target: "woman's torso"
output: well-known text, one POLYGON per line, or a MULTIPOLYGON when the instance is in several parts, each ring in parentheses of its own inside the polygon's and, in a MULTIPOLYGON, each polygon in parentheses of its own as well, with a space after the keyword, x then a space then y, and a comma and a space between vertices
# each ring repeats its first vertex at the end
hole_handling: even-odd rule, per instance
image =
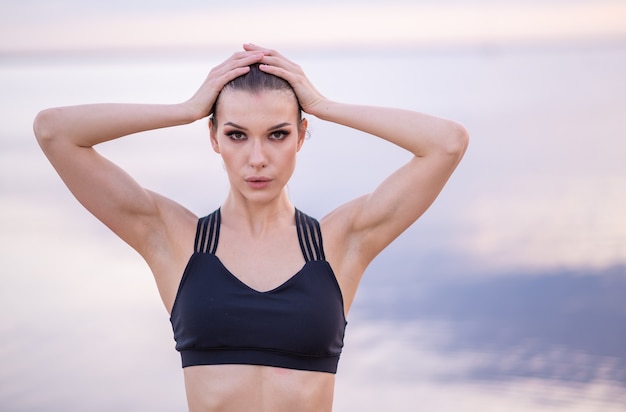
POLYGON ((266 412, 331 412, 334 392, 335 375, 321 372, 302 371, 253 365, 204 365, 184 368, 185 387, 190 412, 238 412, 243 411, 266 412))
MULTIPOLYGON (((278 367, 258 365, 217 364, 188 366, 184 368, 185 384, 190 411, 197 412, 240 410, 271 411, 292 410, 331 411, 335 378, 333 373, 316 371, 287 369, 278 367)), ((289 281, 305 263, 296 237, 287 233, 274 236, 275 244, 262 243, 256 247, 250 242, 240 239, 230 226, 224 225, 216 254, 224 267, 244 285, 259 291, 269 291, 289 281)), ((166 306, 170 312, 174 304, 174 297, 169 297, 162 293, 166 306)), ((172 283, 176 282, 180 283, 182 272, 177 280, 173 277, 169 279, 169 285, 165 289, 173 290, 172 283)), ((180 232, 188 234, 191 230, 185 230, 180 232)), ((189 244, 193 245, 193 241, 187 240, 189 244)), ((180 261, 176 266, 181 266, 180 261)))

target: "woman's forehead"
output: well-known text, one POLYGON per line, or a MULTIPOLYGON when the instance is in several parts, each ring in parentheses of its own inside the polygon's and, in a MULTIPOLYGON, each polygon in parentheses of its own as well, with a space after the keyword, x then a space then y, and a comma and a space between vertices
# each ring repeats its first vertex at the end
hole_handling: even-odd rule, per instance
POLYGON ((254 92, 238 90, 224 90, 219 98, 219 115, 221 123, 227 121, 226 117, 232 116, 253 118, 259 115, 275 117, 291 117, 299 115, 299 107, 294 94, 288 90, 263 90, 254 92))
POLYGON ((229 89, 228 88, 221 91, 219 98, 219 103, 221 104, 226 102, 231 104, 241 100, 255 100, 274 101, 278 103, 289 103, 297 106, 297 100, 292 90, 288 89, 263 89, 256 91, 229 89))

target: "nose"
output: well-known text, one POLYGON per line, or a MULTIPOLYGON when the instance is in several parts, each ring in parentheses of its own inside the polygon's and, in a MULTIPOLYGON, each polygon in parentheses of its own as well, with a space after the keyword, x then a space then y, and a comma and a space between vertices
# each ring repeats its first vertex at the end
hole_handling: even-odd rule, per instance
POLYGON ((263 141, 259 139, 253 139, 251 146, 251 150, 249 159, 249 163, 252 168, 259 169, 265 167, 267 164, 267 157, 263 141))

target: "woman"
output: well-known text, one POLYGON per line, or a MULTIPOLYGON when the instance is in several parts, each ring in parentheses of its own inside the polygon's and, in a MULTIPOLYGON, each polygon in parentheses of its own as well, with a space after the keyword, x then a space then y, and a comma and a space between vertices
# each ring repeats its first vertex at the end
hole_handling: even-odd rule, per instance
POLYGON ((358 106, 331 101, 318 92, 307 79, 300 67, 274 51, 250 44, 213 69, 195 95, 185 103, 170 105, 99 104, 43 110, 36 118, 34 128, 39 144, 69 189, 83 205, 144 258, 154 274, 161 298, 171 317, 177 349, 181 352, 189 411, 331 411, 335 373, 343 342, 345 320, 364 270, 375 256, 415 221, 431 205, 462 157, 468 142, 467 132, 457 123, 405 110, 358 106), (296 209, 286 194, 286 186, 305 138, 307 123, 301 112, 374 135, 413 153, 411 160, 386 179, 375 191, 343 204, 318 222, 296 209), (221 155, 230 183, 230 191, 219 209, 201 219, 176 202, 141 187, 128 174, 93 150, 97 144, 138 132, 190 123, 208 116, 212 149, 221 155))

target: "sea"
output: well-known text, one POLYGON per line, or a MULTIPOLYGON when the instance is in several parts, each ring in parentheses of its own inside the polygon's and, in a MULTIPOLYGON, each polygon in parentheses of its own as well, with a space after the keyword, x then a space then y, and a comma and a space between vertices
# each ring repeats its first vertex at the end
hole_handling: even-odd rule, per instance
MULTIPOLYGON (((376 259, 367 270, 348 318, 344 351, 336 378, 335 412, 421 411, 626 411, 626 85, 626 43, 493 46, 455 48, 294 50, 286 54, 303 68, 314 85, 328 98, 351 103, 399 107, 453 119, 467 127, 471 143, 463 160, 432 207, 376 259)), ((64 411, 184 411, 186 407, 182 373, 169 322, 149 270, 139 256, 92 217, 72 197, 37 146, 31 127, 37 112, 48 107, 99 102, 178 103, 191 96, 212 67, 228 57, 222 50, 134 53, 119 52, 0 55, 0 393, 1 412, 64 411)), ((347 201, 370 191, 410 158, 406 152, 375 137, 309 117, 310 130, 288 190, 297 207, 318 218, 347 201)), ((185 126, 143 133, 101 145, 101 152, 124 168, 144 186, 170 197, 199 215, 207 214, 223 202, 229 186, 220 159, 210 148, 206 119, 185 126)))

